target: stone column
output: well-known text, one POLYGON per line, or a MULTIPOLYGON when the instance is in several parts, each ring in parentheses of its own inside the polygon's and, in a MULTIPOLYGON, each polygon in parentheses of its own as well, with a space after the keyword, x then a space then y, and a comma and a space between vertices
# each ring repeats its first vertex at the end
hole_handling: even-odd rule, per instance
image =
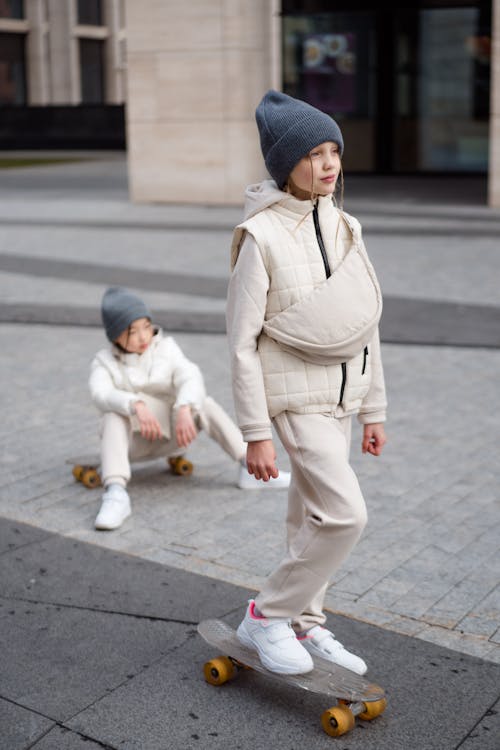
POLYGON ((488 202, 491 207, 500 208, 500 0, 492 0, 492 46, 491 69, 491 101, 489 142, 490 146, 489 157, 488 202))
POLYGON ((104 15, 104 23, 107 28, 107 33, 105 49, 105 82, 106 103, 111 104, 121 104, 125 101, 124 70, 124 61, 122 58, 122 46, 125 42, 125 33, 121 23, 120 4, 122 0, 107 0, 103 3, 104 15))
POLYGON ((127 44, 127 132, 130 187, 131 199, 140 202, 184 202, 206 204, 241 204, 246 184, 265 177, 254 118, 255 106, 268 87, 280 85, 278 0, 171 0, 167 3, 160 0, 126 0, 127 44))
POLYGON ((51 104, 78 104, 80 100, 80 92, 78 64, 78 53, 77 40, 73 33, 76 22, 76 3, 65 0, 47 0, 48 16, 50 26, 49 43, 51 104))
POLYGON ((49 29, 47 19, 45 15, 45 8, 42 0, 34 0, 26 5, 26 16, 29 23, 29 32, 27 36, 26 55, 29 105, 48 105, 50 101, 50 85, 48 43, 49 29))

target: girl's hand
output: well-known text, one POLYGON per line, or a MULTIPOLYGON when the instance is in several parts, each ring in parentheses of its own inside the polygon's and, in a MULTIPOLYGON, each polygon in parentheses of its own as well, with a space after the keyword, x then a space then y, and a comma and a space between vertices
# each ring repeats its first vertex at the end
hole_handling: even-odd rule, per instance
POLYGON ((148 408, 145 403, 141 401, 137 401, 134 405, 135 409, 135 413, 139 422, 141 435, 146 439, 152 441, 162 438, 162 430, 160 425, 156 418, 148 408))
POLYGON ((269 439, 259 441, 249 442, 247 449, 247 468, 249 473, 254 475, 257 480, 261 479, 266 482, 272 477, 276 478, 280 475, 276 465, 276 453, 274 448, 273 441, 269 439))
POLYGON ((177 443, 180 447, 187 448, 190 444, 197 436, 198 433, 191 413, 191 409, 189 405, 180 406, 177 412, 176 425, 176 437, 177 443))
POLYGON ((383 423, 376 423, 372 424, 365 424, 363 432, 362 451, 364 453, 369 453, 375 456, 379 456, 381 454, 383 447, 387 441, 383 423))

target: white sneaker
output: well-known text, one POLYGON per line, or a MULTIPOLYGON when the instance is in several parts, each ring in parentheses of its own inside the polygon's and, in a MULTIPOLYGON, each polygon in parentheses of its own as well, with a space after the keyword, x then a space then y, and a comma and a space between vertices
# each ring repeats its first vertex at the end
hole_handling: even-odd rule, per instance
POLYGON ((291 621, 287 619, 256 617, 254 610, 256 605, 251 599, 244 619, 238 628, 237 633, 238 638, 245 646, 257 651, 262 664, 271 671, 282 674, 301 674, 311 671, 314 665, 311 657, 299 642, 291 626, 291 621))
POLYGON ((131 513, 131 506, 129 496, 125 488, 117 484, 111 484, 105 488, 102 498, 101 507, 95 521, 95 528, 99 530, 113 530, 120 527, 123 522, 131 513))
POLYGON ((336 640, 333 633, 326 629, 318 625, 313 627, 304 634, 298 636, 298 640, 307 651, 311 654, 333 662, 354 672, 360 675, 366 674, 367 669, 367 665, 362 659, 346 650, 340 642, 336 640))
POLYGON ((278 477, 276 478, 271 477, 268 482, 257 480, 253 474, 249 474, 246 466, 240 466, 237 484, 240 489, 250 490, 269 489, 280 489, 289 487, 291 477, 291 473, 286 471, 280 471, 278 477))

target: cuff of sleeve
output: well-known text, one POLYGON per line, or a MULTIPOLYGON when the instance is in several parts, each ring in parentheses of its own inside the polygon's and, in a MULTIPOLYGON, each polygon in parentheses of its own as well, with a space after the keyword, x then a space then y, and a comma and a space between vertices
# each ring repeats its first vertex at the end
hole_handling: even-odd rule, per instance
POLYGON ((386 410, 380 410, 380 411, 365 413, 359 413, 357 418, 359 423, 363 425, 368 424, 373 424, 382 423, 386 421, 386 410))
POLYGON ((272 433, 271 426, 268 424, 264 425, 260 425, 244 426, 240 428, 245 442, 252 442, 264 440, 272 440, 272 433))
POLYGON ((136 414, 135 404, 141 399, 135 399, 129 401, 128 408, 129 414, 132 416, 136 414))

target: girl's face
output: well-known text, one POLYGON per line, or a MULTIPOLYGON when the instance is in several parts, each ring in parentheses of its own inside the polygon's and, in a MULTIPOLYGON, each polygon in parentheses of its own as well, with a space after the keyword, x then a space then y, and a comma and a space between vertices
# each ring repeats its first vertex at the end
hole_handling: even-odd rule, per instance
POLYGON ((154 333, 153 327, 151 321, 147 318, 141 318, 132 322, 128 329, 123 332, 116 340, 116 343, 129 353, 142 354, 149 346, 153 337, 154 333))
POLYGON ((333 142, 324 142, 311 150, 308 155, 304 157, 299 161, 290 174, 289 183, 291 191, 298 199, 310 199, 312 193, 318 195, 328 195, 333 194, 341 168, 340 154, 338 145, 333 142))

